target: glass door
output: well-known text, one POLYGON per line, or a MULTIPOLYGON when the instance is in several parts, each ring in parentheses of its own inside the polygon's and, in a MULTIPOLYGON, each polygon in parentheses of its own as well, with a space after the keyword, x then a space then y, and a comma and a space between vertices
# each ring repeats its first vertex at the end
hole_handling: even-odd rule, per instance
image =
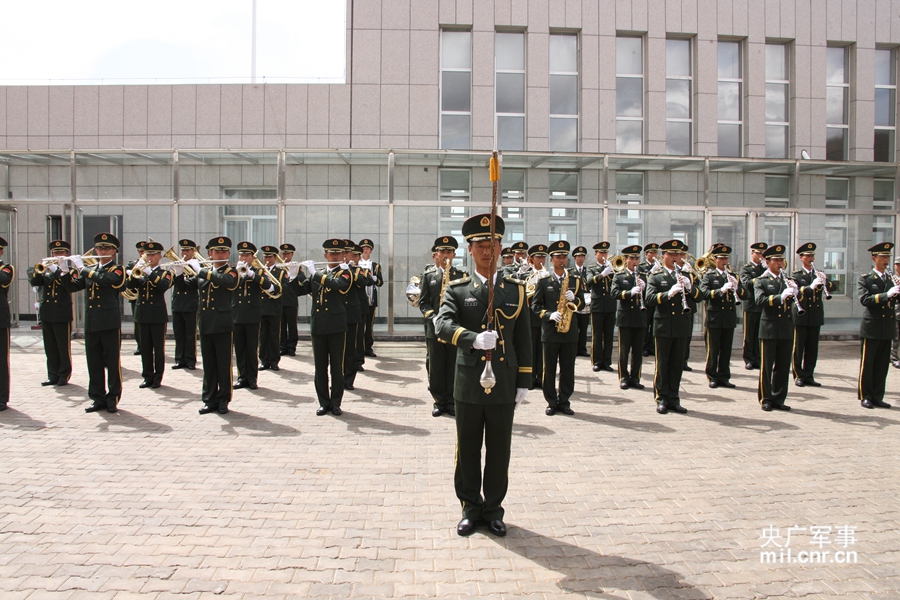
MULTIPOLYGON (((2 262, 14 265, 16 264, 16 210, 4 207, 0 209, 0 237, 4 238, 8 244, 2 257, 2 262)), ((8 296, 11 318, 11 327, 18 327, 19 323, 18 296, 18 286, 14 283, 8 290, 8 296)), ((20 275, 16 279, 25 280, 20 275)))

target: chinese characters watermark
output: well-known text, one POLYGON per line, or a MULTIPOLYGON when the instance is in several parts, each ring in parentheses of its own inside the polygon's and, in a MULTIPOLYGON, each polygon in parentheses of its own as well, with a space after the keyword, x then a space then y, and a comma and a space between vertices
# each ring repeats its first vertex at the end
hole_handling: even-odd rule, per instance
POLYGON ((772 525, 762 528, 760 558, 760 563, 766 564, 856 564, 858 559, 856 551, 851 548, 856 542, 856 526, 843 525, 837 526, 815 526, 803 527, 794 525, 783 531, 772 525))

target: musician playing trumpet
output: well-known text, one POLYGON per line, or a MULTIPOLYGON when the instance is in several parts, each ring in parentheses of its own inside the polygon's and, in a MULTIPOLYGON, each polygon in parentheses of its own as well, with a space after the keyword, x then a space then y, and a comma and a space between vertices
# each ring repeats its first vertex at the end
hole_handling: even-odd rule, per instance
POLYGON ((199 294, 196 286, 188 285, 185 281, 185 277, 190 275, 191 270, 195 273, 200 271, 200 262, 194 257, 198 246, 192 239, 181 239, 179 243, 181 259, 190 266, 190 271, 185 273, 184 265, 177 265, 173 266, 172 319, 175 348, 174 353, 175 365, 171 368, 195 370, 197 358, 197 323, 199 303, 199 294))
POLYGON ((69 271, 67 258, 71 248, 69 242, 62 240, 53 240, 49 246, 51 257, 55 262, 47 261, 35 266, 30 282, 33 287, 41 289, 41 300, 39 313, 43 342, 47 363, 47 380, 41 382, 41 386, 66 386, 72 373, 71 354, 71 334, 73 315, 73 307, 71 293, 72 276, 69 271))
POLYGON ((164 246, 160 242, 145 242, 143 261, 133 268, 125 286, 137 292, 134 309, 134 321, 139 331, 141 343, 142 376, 143 380, 139 388, 160 388, 165 365, 165 338, 168 321, 165 293, 172 284, 173 272, 159 266, 164 246))
POLYGON ((754 290, 756 304, 763 307, 760 323, 759 336, 761 343, 761 370, 758 389, 758 399, 763 411, 781 410, 789 411, 790 407, 785 404, 790 374, 790 365, 794 331, 793 327, 791 306, 796 302, 797 289, 795 284, 784 276, 785 246, 779 244, 770 246, 762 253, 767 265, 767 271, 757 278, 754 290))
POLYGON ((610 243, 606 240, 593 245, 597 264, 591 268, 585 279, 587 288, 590 292, 592 343, 591 354, 592 368, 594 372, 605 371, 613 371, 611 366, 612 358, 612 348, 616 315, 616 300, 611 292, 614 269, 608 258, 610 243))
POLYGON ((644 300, 644 292, 646 288, 646 276, 638 271, 642 247, 639 244, 622 248, 621 253, 625 259, 625 267, 616 273, 613 282, 611 293, 618 303, 616 322, 619 332, 618 374, 621 389, 645 389, 640 380, 643 354, 642 350, 647 327, 647 312, 644 300))
POLYGON ((239 376, 232 389, 249 388, 254 391, 258 386, 257 382, 259 369, 258 356, 262 296, 263 290, 280 296, 281 289, 265 276, 262 269, 252 266, 256 256, 257 248, 252 242, 243 241, 238 244, 238 261, 235 268, 240 278, 233 300, 234 330, 234 344, 235 362, 239 376))
POLYGON ((574 391, 575 378, 574 374, 578 336, 578 323, 573 313, 584 306, 584 293, 581 279, 567 268, 570 245, 567 241, 561 240, 549 244, 549 252, 552 268, 550 276, 537 281, 536 287, 531 306, 534 315, 541 323, 541 340, 543 348, 543 394, 548 406, 544 413, 551 417, 558 412, 568 415, 573 415, 570 398, 574 391), (556 382, 557 364, 560 372, 558 392, 556 382), (565 327, 565 321, 569 320, 568 330, 565 327))
POLYGON ((734 334, 737 323, 736 305, 748 295, 729 268, 729 264, 732 248, 723 244, 717 244, 710 250, 710 259, 713 264, 707 268, 700 284, 707 299, 706 326, 706 335, 707 357, 705 369, 709 387, 714 388, 720 387, 735 388, 734 384, 730 382, 731 373, 730 364, 734 334))
POLYGON ((794 271, 791 276, 799 288, 798 300, 793 311, 794 334, 795 338, 792 361, 793 376, 798 387, 810 386, 819 387, 820 385, 814 378, 814 371, 817 363, 820 329, 824 322, 824 299, 830 299, 830 293, 834 288, 832 283, 827 280, 824 272, 815 269, 815 258, 816 244, 808 242, 801 245, 797 250, 801 263, 800 268, 794 271), (805 312, 800 314, 796 306, 802 306, 805 312))
POLYGON ((873 264, 872 270, 859 276, 857 283, 859 300, 865 310, 860 326, 861 352, 861 361, 859 373, 858 396, 862 407, 867 409, 880 408, 890 409, 891 405, 884 400, 891 342, 898 335, 894 319, 894 307, 900 299, 900 277, 892 276, 890 266, 890 259, 894 244, 890 242, 881 242, 868 248, 873 264))

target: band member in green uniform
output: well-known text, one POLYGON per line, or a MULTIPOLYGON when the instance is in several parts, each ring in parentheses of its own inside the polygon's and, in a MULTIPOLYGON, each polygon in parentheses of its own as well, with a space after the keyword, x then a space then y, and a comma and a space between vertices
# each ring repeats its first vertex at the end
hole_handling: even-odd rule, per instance
POLYGON ((784 267, 785 245, 774 245, 769 247, 762 253, 768 269, 756 279, 755 288, 756 304, 763 307, 760 323, 759 334, 761 345, 761 371, 759 380, 758 397, 762 410, 766 411, 777 410, 789 411, 790 407, 784 404, 787 395, 794 333, 791 315, 791 306, 796 300, 797 289, 795 284, 786 276, 784 267))
POLYGON ((519 280, 509 277, 501 278, 495 271, 495 261, 500 252, 505 225, 500 217, 494 218, 494 240, 491 239, 491 215, 481 214, 466 220, 461 228, 477 271, 470 277, 464 277, 449 284, 436 324, 438 338, 457 347, 457 366, 454 393, 456 405, 457 455, 454 479, 456 494, 462 504, 462 517, 457 526, 457 535, 470 536, 483 521, 494 535, 506 535, 503 501, 507 492, 514 409, 525 397, 531 380, 532 358, 529 312, 524 287, 519 280), (497 383, 487 390, 480 383, 487 359, 487 350, 491 351, 490 360, 497 383), (486 331, 488 310, 493 311, 494 319, 491 331, 486 331), (493 282, 493 304, 489 305, 488 278, 493 282), (481 461, 483 445, 485 449, 485 466, 482 474, 481 461))
POLYGON ((342 240, 344 245, 343 262, 346 266, 351 276, 351 284, 347 294, 341 296, 345 305, 347 329, 343 363, 344 390, 355 390, 354 384, 357 373, 356 341, 359 329, 363 324, 363 317, 361 304, 358 291, 364 285, 360 278, 360 269, 355 265, 353 251, 355 244, 351 239, 342 240))
POLYGON ((354 288, 358 297, 362 319, 357 329, 355 340, 355 372, 363 372, 365 360, 365 331, 369 318, 371 308, 369 302, 369 295, 377 281, 372 272, 372 262, 362 258, 363 250, 359 244, 355 244, 352 251, 352 258, 351 267, 354 271, 356 279, 354 288))
POLYGON ((707 269, 702 278, 700 285, 708 301, 706 317, 706 343, 707 351, 705 371, 710 388, 726 387, 734 388, 735 384, 731 383, 731 373, 730 364, 734 334, 737 323, 736 307, 742 298, 746 298, 746 293, 735 276, 731 272, 728 264, 733 249, 723 244, 718 244, 710 251, 714 265, 707 269))
POLYGON ((457 352, 454 346, 438 341, 435 331, 435 322, 444 297, 444 293, 448 283, 468 275, 452 265, 458 245, 456 238, 452 236, 441 236, 436 239, 432 248, 435 269, 424 272, 420 280, 421 293, 418 307, 423 315, 426 343, 429 359, 428 388, 434 400, 432 413, 432 417, 438 417, 443 413, 455 416, 454 397, 454 385, 457 352))
MULTIPOLYGON (((645 260, 638 265, 638 272, 642 274, 648 279, 651 271, 659 264, 658 259, 659 244, 655 243, 648 243, 643 247, 645 260)), ((655 306, 647 305, 647 313, 648 327, 645 336, 643 351, 643 356, 647 357, 655 354, 655 347, 653 330, 654 324, 655 306)))
MULTIPOLYGON (((895 368, 900 368, 900 335, 898 335, 893 339, 891 346, 891 365, 895 368)), ((894 281, 900 281, 900 255, 894 259, 893 269, 894 281)), ((895 307, 896 325, 895 330, 900 334, 900 301, 895 301, 895 307)))
POLYGON ((528 265, 529 263, 529 246, 527 242, 523 241, 519 241, 512 244, 510 247, 513 253, 513 266, 517 270, 528 265))
POLYGON ((586 285, 590 290, 591 298, 590 302, 592 341, 591 356, 592 368, 594 372, 605 371, 614 371, 611 365, 617 303, 611 292, 614 270, 608 259, 610 243, 606 241, 601 241, 593 246, 597 263, 588 274, 586 280, 586 285))
POLYGON ((263 290, 277 295, 281 292, 260 271, 251 265, 256 257, 257 247, 249 241, 243 241, 238 244, 238 261, 235 268, 239 276, 239 284, 234 295, 233 307, 235 364, 237 368, 238 378, 232 389, 248 388, 254 390, 258 388, 258 363, 259 335, 261 319, 261 307, 263 290))
MULTIPOLYGON (((132 296, 127 298, 131 306, 133 330, 133 334, 136 344, 136 348, 133 354, 142 356, 140 334, 140 328, 138 324, 134 319, 136 303, 136 298, 132 292, 132 296)), ((144 251, 147 241, 141 240, 136 243, 135 247, 138 257, 136 260, 129 261, 125 266, 125 271, 126 277, 139 262, 141 267, 143 267, 144 251)))
MULTIPOLYGON (((195 370, 196 366, 197 336, 197 321, 199 305, 199 295, 196 286, 188 286, 185 282, 186 275, 183 265, 177 265, 173 267, 172 319, 175 348, 174 354, 175 362, 173 369, 184 369, 195 370)), ((192 239, 181 239, 179 243, 181 259, 187 261, 194 259, 198 246, 192 239)))
POLYGON ((197 276, 186 278, 185 284, 198 289, 200 299, 199 326, 203 373, 202 400, 205 406, 198 410, 200 414, 218 413, 227 414, 232 395, 232 361, 234 322, 233 317, 233 295, 239 284, 238 272, 228 265, 233 240, 225 236, 211 238, 206 245, 211 266, 201 268, 200 262, 195 257, 188 262, 197 276))
POLYGON ((511 268, 514 266, 515 259, 514 254, 511 248, 507 247, 502 250, 501 254, 502 267, 506 273, 509 268, 511 268))
POLYGON ((815 258, 816 244, 808 242, 796 249, 801 261, 800 268, 792 273, 791 278, 797 283, 799 290, 797 301, 793 306, 794 342, 792 362, 792 369, 797 387, 809 386, 820 387, 821 384, 814 379, 814 372, 817 363, 820 329, 824 324, 824 299, 830 299, 830 292, 834 289, 824 272, 813 269, 815 258), (798 310, 802 305, 803 313, 798 310))
MULTIPOLYGON (((298 340, 298 319, 299 303, 297 293, 299 286, 306 277, 299 265, 293 265, 287 268, 287 278, 284 282, 282 296, 282 313, 280 335, 280 356, 295 356, 298 340)), ((294 245, 287 243, 283 243, 279 247, 283 261, 287 263, 294 262, 293 259, 296 249, 294 245)))
MULTIPOLYGON (((539 319, 530 318, 531 336, 533 357, 531 362, 534 366, 532 374, 532 384, 528 389, 543 389, 543 371, 542 367, 543 361, 543 349, 541 341, 542 331, 542 325, 539 319)), ((542 271, 546 271, 546 261, 548 254, 548 246, 543 244, 535 244, 528 249, 528 261, 531 266, 530 275, 542 271)), ((528 308, 530 312, 537 285, 532 289, 526 286, 528 308)), ((514 253, 518 256, 519 251, 514 243, 514 253)))
POLYGON ((543 394, 548 406, 544 413, 551 417, 558 411, 568 415, 573 415, 570 398, 574 391, 575 378, 574 373, 578 335, 578 323, 575 317, 576 311, 584 305, 584 293, 581 279, 567 268, 570 246, 567 241, 561 240, 549 244, 551 267, 549 276, 538 281, 531 305, 533 313, 532 318, 541 322, 542 328, 541 340, 543 348, 543 394), (560 372, 558 390, 556 384, 557 364, 560 372))
POLYGON ((114 261, 119 247, 119 239, 111 233, 98 233, 94 238, 94 248, 98 263, 88 268, 80 257, 70 257, 68 261, 72 269, 72 290, 85 290, 86 295, 84 328, 85 334, 85 352, 89 378, 88 396, 94 402, 84 412, 96 412, 104 409, 112 413, 116 412, 121 395, 122 380, 120 359, 121 339, 121 318, 119 306, 119 294, 125 284, 125 273, 123 267, 114 261))
POLYGON ((690 292, 687 296, 687 303, 691 310, 689 314, 691 326, 691 335, 687 338, 685 347, 683 371, 693 371, 693 368, 689 366, 688 362, 690 358, 695 315, 699 313, 699 304, 706 299, 700 284, 700 280, 699 275, 693 270, 693 265, 686 263, 686 257, 690 247, 686 244, 682 243, 682 252, 676 260, 676 266, 682 273, 684 278, 688 279, 691 285, 690 292))
POLYGON ((645 299, 645 305, 657 307, 654 316, 654 333, 656 352, 656 371, 654 379, 654 392, 658 414, 665 414, 670 410, 682 414, 688 412, 680 403, 680 384, 683 371, 685 349, 690 339, 692 331, 691 311, 686 297, 694 292, 690 279, 676 270, 676 261, 684 252, 684 244, 678 240, 670 240, 660 244, 659 249, 663 254, 663 266, 649 276, 645 299))
POLYGON ((5 410, 8 404, 9 397, 10 381, 9 359, 11 315, 9 307, 8 294, 9 289, 15 279, 15 269, 13 265, 2 262, 2 257, 8 244, 4 238, 0 237, 0 362, 0 399, 0 410, 5 410))
POLYGON ((343 372, 344 350, 347 334, 347 323, 346 310, 343 298, 350 290, 352 279, 348 264, 344 263, 344 240, 332 238, 323 243, 324 256, 328 264, 324 269, 316 270, 312 260, 303 263, 310 275, 301 285, 297 295, 310 295, 312 300, 310 325, 315 371, 314 379, 319 405, 315 415, 322 416, 330 412, 336 416, 342 415, 341 405, 344 389, 344 376, 343 372), (331 387, 329 393, 329 368, 331 379, 331 387))
POLYGON ((892 280, 889 263, 894 243, 882 242, 869 248, 873 263, 873 269, 859 277, 857 284, 860 302, 866 308, 860 325, 861 353, 858 390, 858 398, 862 406, 867 409, 892 407, 884 399, 889 362, 891 341, 897 337, 897 330, 894 320, 894 309, 900 294, 900 279, 892 280))
POLYGON ((577 246, 572 251, 572 255, 575 265, 571 270, 582 280, 581 286, 585 293, 585 304, 576 314, 575 318, 578 323, 579 330, 577 346, 577 356, 589 357, 590 355, 587 350, 586 345, 588 327, 591 321, 589 294, 586 285, 588 274, 588 270, 585 264, 587 250, 585 246, 577 246))
POLYGON ((647 327, 647 311, 643 296, 646 289, 646 276, 638 271, 641 249, 641 245, 633 245, 622 248, 621 253, 625 258, 625 267, 615 274, 611 291, 618 304, 616 323, 619 333, 618 374, 620 381, 620 388, 624 390, 629 388, 644 389, 645 386, 640 383, 642 364, 642 350, 647 327))
POLYGON ((159 266, 163 245, 158 242, 146 242, 144 249, 144 266, 140 269, 134 267, 125 285, 137 293, 134 312, 134 319, 139 328, 141 340, 142 375, 143 379, 140 388, 152 387, 154 389, 160 388, 165 366, 165 338, 168 321, 165 293, 172 284, 173 272, 159 266))
POLYGON ((364 340, 364 347, 363 364, 365 361, 365 357, 370 357, 375 358, 376 356, 373 350, 374 338, 374 321, 376 316, 378 304, 378 288, 382 287, 384 283, 382 268, 380 264, 372 259, 372 254, 374 250, 374 243, 371 239, 365 238, 359 241, 359 245, 362 250, 361 260, 367 261, 367 267, 370 273, 375 282, 365 287, 368 301, 368 313, 365 321, 364 340))
POLYGON ((50 257, 57 259, 56 263, 38 264, 32 273, 30 282, 32 287, 41 288, 41 300, 39 314, 44 348, 47 361, 47 380, 41 382, 41 386, 66 386, 72 373, 71 352, 71 339, 73 312, 71 293, 72 279, 66 258, 70 254, 71 244, 63 240, 54 240, 49 245, 50 257))
POLYGON ((763 307, 757 303, 754 295, 756 281, 766 270, 766 265, 763 259, 763 253, 769 246, 764 242, 758 242, 750 245, 751 260, 740 269, 740 283, 745 292, 747 301, 743 313, 743 334, 742 355, 746 370, 760 369, 760 358, 761 345, 759 335, 759 328, 763 307))
POLYGON ((259 346, 260 370, 268 370, 279 371, 280 353, 280 340, 283 290, 286 286, 287 275, 286 271, 277 265, 278 247, 267 245, 260 248, 263 255, 263 263, 277 283, 276 290, 261 295, 259 346))

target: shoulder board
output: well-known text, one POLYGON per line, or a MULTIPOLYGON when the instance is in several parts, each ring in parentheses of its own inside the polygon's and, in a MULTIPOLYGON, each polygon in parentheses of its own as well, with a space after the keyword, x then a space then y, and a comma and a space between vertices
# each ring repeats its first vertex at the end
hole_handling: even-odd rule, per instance
POLYGON ((432 264, 432 265, 425 266, 424 273, 429 273, 434 272, 437 268, 436 266, 432 264))
POLYGON ((461 284, 468 283, 472 280, 471 279, 467 274, 463 277, 458 279, 450 280, 448 285, 452 287, 452 286, 456 286, 461 284))
POLYGON ((804 275, 804 271, 798 269, 792 272, 791 277, 800 277, 804 275))
POLYGON ((525 282, 519 279, 517 279, 512 275, 508 275, 504 277, 503 276, 503 280, 517 285, 525 285, 525 282))

